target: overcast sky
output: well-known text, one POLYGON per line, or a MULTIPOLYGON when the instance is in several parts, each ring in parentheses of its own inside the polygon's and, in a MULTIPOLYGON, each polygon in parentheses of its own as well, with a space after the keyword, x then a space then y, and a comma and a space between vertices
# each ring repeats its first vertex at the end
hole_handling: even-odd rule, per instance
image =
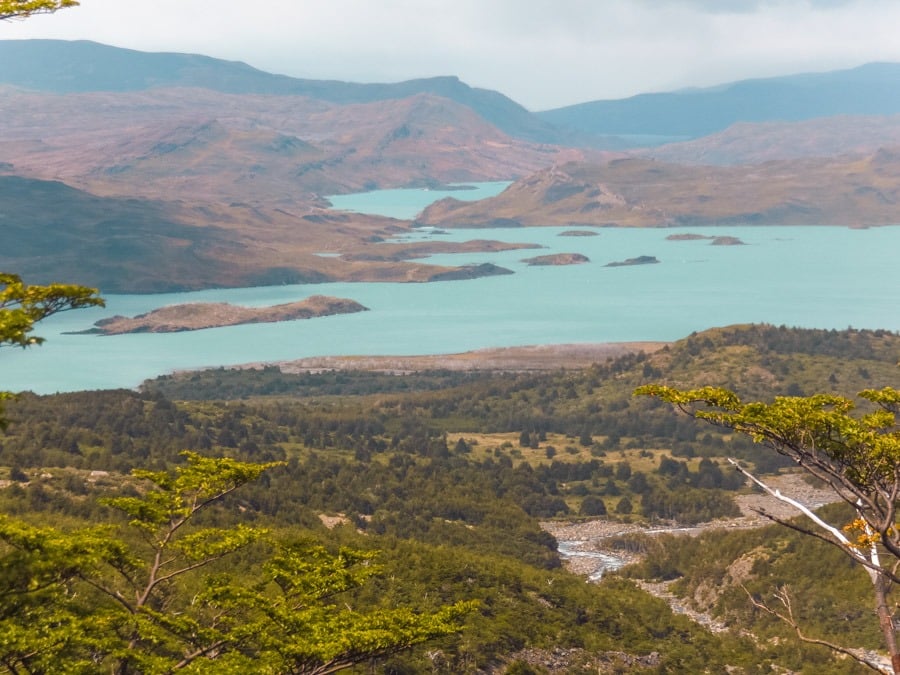
POLYGON ((535 111, 591 100, 625 97, 639 93, 717 84, 739 79, 852 67, 871 61, 900 61, 900 0, 257 0, 82 0, 81 7, 0 25, 0 38, 38 38, 85 39, 148 51, 180 51, 243 61, 264 70, 307 78, 383 83, 438 75, 456 75, 471 85, 498 90, 535 111))

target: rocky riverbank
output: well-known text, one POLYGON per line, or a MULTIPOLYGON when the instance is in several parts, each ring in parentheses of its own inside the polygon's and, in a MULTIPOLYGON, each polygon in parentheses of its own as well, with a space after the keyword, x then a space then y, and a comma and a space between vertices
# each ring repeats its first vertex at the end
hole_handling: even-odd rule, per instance
MULTIPOLYGON (((691 527, 684 527, 677 524, 650 524, 604 519, 575 522, 553 521, 541 523, 542 528, 554 536, 560 544, 566 566, 570 571, 598 580, 605 570, 614 569, 638 560, 638 556, 609 546, 608 540, 622 535, 638 533, 653 534, 661 533, 695 535, 710 529, 729 529, 759 527, 769 524, 769 520, 760 515, 760 510, 780 518, 787 518, 799 515, 795 509, 769 495, 759 492, 751 492, 734 497, 743 515, 735 518, 712 521, 691 527)), ((806 482, 801 474, 791 473, 767 478, 768 484, 811 508, 816 508, 838 500, 831 489, 815 487, 806 482)))

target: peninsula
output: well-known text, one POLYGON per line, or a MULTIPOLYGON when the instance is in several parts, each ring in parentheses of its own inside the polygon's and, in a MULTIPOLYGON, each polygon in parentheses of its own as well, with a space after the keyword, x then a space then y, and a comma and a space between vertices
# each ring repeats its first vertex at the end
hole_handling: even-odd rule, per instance
POLYGON ((155 333, 178 332, 245 324, 288 321, 364 311, 369 309, 352 300, 318 295, 314 295, 301 301, 260 308, 239 306, 223 303, 188 303, 164 307, 131 318, 118 315, 97 321, 94 328, 83 332, 105 335, 114 335, 130 333, 155 333))

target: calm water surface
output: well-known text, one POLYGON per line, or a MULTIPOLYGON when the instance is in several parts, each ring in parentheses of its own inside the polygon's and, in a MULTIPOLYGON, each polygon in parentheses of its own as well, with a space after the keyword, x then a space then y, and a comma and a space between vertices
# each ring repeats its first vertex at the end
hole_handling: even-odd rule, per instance
MULTIPOLYGON (((562 228, 454 230, 444 235, 423 231, 413 238, 461 241, 478 237, 541 244, 546 250, 433 256, 431 262, 451 264, 490 262, 512 269, 515 275, 429 284, 345 283, 248 288, 143 296, 107 295, 107 309, 70 311, 42 323, 38 333, 49 340, 40 349, 4 350, 1 389, 45 392, 136 386, 143 380, 172 370, 326 355, 371 354, 397 355, 450 353, 485 347, 556 343, 678 339, 696 330, 735 323, 758 322, 822 328, 881 328, 900 331, 900 279, 895 258, 900 248, 900 226, 859 230, 836 227, 730 227, 645 230, 603 229, 595 237, 561 237, 562 228), (295 301, 316 293, 351 298, 370 308, 370 312, 300 321, 230 327, 171 334, 142 334, 105 337, 62 333, 89 328, 96 319, 115 314, 133 315, 174 303, 216 301, 258 306, 295 301), (581 252, 592 262, 566 267, 528 267, 521 258, 556 252, 581 252), (711 246, 708 240, 670 241, 665 237, 680 232, 738 236, 746 246, 711 246), (603 265, 642 255, 657 256, 661 264, 611 268, 603 265)), ((443 195, 468 196, 475 192, 401 191, 391 190, 344 198, 361 200, 348 209, 365 210, 369 198, 375 212, 404 217, 443 195)), ((481 186, 489 194, 501 190, 505 184, 481 186)))

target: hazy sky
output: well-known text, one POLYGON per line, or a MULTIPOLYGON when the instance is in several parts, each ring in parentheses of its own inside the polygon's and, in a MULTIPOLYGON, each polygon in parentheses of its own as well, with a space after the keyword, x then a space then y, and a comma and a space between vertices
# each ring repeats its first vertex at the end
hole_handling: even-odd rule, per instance
POLYGON ((900 61, 900 0, 257 0, 83 0, 80 7, 45 16, 0 24, 0 38, 86 39, 143 50, 189 52, 242 61, 264 70, 307 78, 386 82, 438 75, 456 75, 471 85, 499 90, 534 111, 590 100, 625 97, 638 93, 717 84, 738 79, 851 67, 872 61, 900 61))

